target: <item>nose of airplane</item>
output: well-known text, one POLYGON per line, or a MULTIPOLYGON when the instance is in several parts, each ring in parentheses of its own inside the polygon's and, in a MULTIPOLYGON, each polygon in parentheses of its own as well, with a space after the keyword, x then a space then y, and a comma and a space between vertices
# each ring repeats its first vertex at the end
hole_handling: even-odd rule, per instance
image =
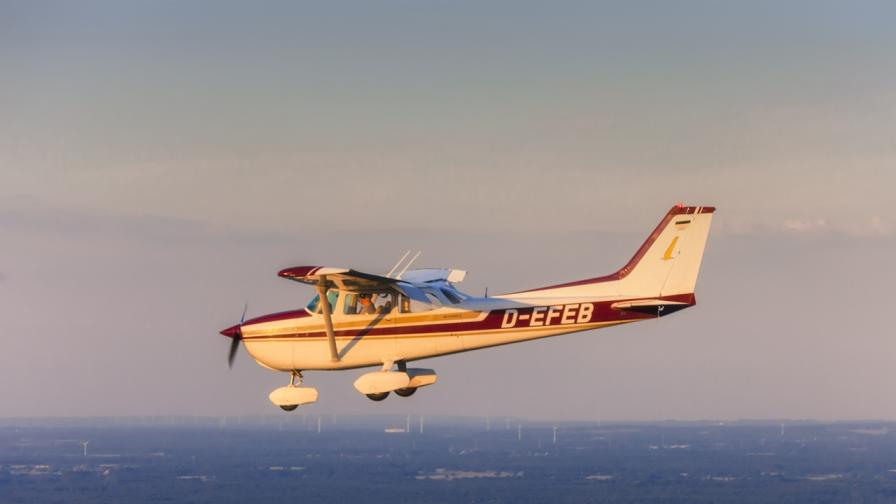
POLYGON ((231 338, 235 338, 239 337, 240 333, 241 325, 237 324, 230 327, 220 331, 220 334, 231 338))

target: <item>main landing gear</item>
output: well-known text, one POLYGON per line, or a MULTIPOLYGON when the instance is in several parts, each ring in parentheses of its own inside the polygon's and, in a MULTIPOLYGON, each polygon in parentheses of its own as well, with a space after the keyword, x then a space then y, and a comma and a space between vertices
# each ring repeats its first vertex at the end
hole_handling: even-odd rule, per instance
POLYGON ((386 391, 388 392, 364 394, 371 400, 377 402, 382 401, 388 397, 390 392, 386 391))
MULTIPOLYGON (((393 391, 398 397, 409 397, 416 393, 417 389, 435 383, 437 379, 436 373, 432 369, 412 368, 407 368, 406 363, 402 361, 394 362, 384 362, 382 370, 364 374, 355 381, 354 385, 357 390, 371 400, 377 402, 385 400, 393 391), (397 366, 397 370, 392 370, 393 366, 397 366)), ((269 394, 269 398, 273 404, 285 411, 294 411, 301 405, 316 402, 318 398, 318 392, 314 388, 302 386, 302 374, 298 369, 291 372, 290 381, 288 385, 274 390, 269 394)))
POLYGON ((418 388, 436 383, 437 374, 432 369, 413 368, 407 368, 405 361, 394 362, 397 366, 397 371, 392 371, 393 362, 384 362, 383 367, 380 371, 364 374, 355 381, 354 385, 357 390, 371 400, 376 401, 383 401, 392 392, 401 397, 409 397, 415 393, 418 388))
MULTIPOLYGON (((409 397, 417 391, 417 387, 406 387, 392 390, 395 394, 401 397, 409 397)), ((385 399, 389 396, 390 392, 386 392, 365 394, 370 400, 378 402, 385 399)))

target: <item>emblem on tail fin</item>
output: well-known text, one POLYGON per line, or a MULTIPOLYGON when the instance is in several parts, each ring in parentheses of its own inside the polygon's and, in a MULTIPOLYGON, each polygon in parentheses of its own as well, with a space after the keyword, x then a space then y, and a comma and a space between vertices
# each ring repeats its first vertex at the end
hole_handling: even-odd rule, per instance
POLYGON ((665 261, 666 260, 674 259, 673 258, 672 254, 674 250, 679 237, 675 236, 671 243, 665 251, 661 259, 665 261))

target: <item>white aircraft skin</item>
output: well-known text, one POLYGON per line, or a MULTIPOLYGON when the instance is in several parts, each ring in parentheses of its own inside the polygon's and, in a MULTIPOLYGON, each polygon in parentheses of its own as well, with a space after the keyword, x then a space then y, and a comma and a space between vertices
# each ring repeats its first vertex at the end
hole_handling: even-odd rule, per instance
POLYGON ((444 269, 404 270, 397 274, 373 275, 342 268, 307 266, 284 269, 279 276, 315 286, 318 292, 326 292, 330 303, 320 303, 318 295, 307 308, 253 318, 220 332, 233 339, 231 362, 240 340, 260 366, 292 374, 290 384, 271 393, 271 401, 286 410, 317 400, 317 391, 301 385, 302 370, 341 370, 382 365, 382 370, 365 374, 355 384, 356 389, 374 400, 383 400, 392 390, 405 397, 437 380, 433 370, 407 368, 407 363, 421 359, 656 318, 695 304, 694 289, 714 209, 710 207, 676 205, 671 209, 629 262, 614 274, 509 294, 478 298, 458 291, 454 285, 464 279, 465 271, 444 269))

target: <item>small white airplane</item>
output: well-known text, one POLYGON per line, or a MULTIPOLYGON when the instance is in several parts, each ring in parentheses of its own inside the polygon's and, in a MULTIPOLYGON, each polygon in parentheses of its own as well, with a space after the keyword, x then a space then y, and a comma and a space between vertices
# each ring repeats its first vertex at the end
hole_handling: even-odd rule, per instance
POLYGON ((455 286, 465 278, 466 271, 450 269, 407 269, 417 256, 406 262, 407 252, 385 276, 342 268, 318 266, 298 266, 279 271, 280 277, 315 286, 318 294, 302 309, 270 314, 243 321, 220 332, 232 340, 229 357, 231 367, 240 342, 262 367, 292 374, 289 385, 273 390, 268 398, 286 412, 317 400, 317 389, 301 386, 303 370, 337 370, 381 366, 380 370, 364 374, 353 383, 357 390, 372 400, 381 401, 392 392, 405 398, 438 380, 434 370, 407 367, 407 363, 417 360, 660 317, 696 304, 694 290, 715 207, 675 205, 674 206, 624 267, 609 275, 501 295, 478 297, 460 292, 455 286))

